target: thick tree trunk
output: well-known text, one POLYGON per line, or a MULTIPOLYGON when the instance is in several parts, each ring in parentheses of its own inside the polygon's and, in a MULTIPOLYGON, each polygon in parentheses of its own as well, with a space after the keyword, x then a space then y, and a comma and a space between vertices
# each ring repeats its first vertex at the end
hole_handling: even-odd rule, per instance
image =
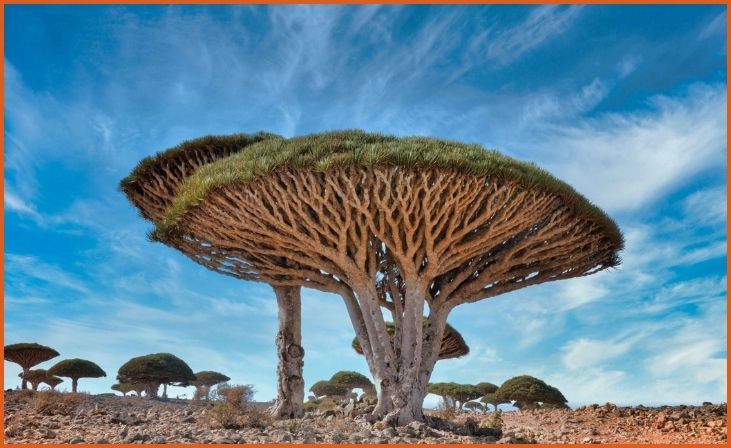
POLYGON ((304 416, 304 396, 303 363, 304 350, 301 344, 301 292, 300 287, 279 286, 273 286, 277 300, 279 319, 279 329, 276 339, 278 358, 278 388, 277 399, 271 411, 272 416, 285 419, 298 418, 304 416))
POLYGON ((32 389, 32 390, 37 391, 38 389, 39 383, 31 383, 32 389))
MULTIPOLYGON (((387 332, 375 291, 366 283, 361 287, 353 288, 367 336, 359 339, 364 350, 370 370, 378 388, 378 401, 373 413, 373 417, 394 425, 405 425, 413 421, 423 421, 423 401, 427 393, 426 389, 440 350, 448 311, 447 307, 437 308, 431 310, 426 326, 422 324, 424 305, 425 287, 414 286, 406 291, 403 325, 400 330, 401 340, 392 344, 387 332), (369 349, 365 348, 364 342, 369 345, 369 349)), ((419 285, 415 281, 411 285, 419 285)))
POLYGON ((146 398, 151 399, 157 398, 158 394, 157 393, 159 388, 159 384, 150 384, 145 388, 146 398))
POLYGON ((78 380, 78 378, 72 378, 72 392, 77 392, 78 380))
POLYGON ((21 389, 25 390, 28 389, 27 382, 27 381, 25 378, 25 377, 28 373, 29 369, 24 367, 23 370, 23 376, 20 378, 22 378, 21 389))
POLYGON ((162 397, 163 399, 167 399, 167 383, 163 383, 163 392, 162 397))

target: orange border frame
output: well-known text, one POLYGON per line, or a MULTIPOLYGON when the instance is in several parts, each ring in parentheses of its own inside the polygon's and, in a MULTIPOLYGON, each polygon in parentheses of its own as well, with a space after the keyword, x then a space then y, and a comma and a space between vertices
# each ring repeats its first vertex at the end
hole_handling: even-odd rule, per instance
MULTIPOLYGON (((623 0, 587 0, 583 1, 569 0, 565 1, 547 0, 538 1, 522 0, 489 1, 477 0, 466 0, 454 1, 444 0, 430 1, 408 0, 401 1, 385 0, 362 0, 354 2, 346 2, 334 0, 325 0, 302 2, 287 0, 275 0, 267 2, 228 0, 216 0, 209 2, 198 0, 131 0, 125 1, 103 0, 0 0, 0 41, 1 53, 0 66, 3 76, 0 80, 0 119, 3 131, 0 135, 0 148, 4 154, 4 124, 4 72, 4 39, 5 35, 4 20, 5 5, 80 5, 113 4, 127 5, 131 4, 146 5, 179 4, 412 4, 542 4, 564 4, 675 5, 727 4, 726 29, 726 78, 727 94, 726 99, 727 135, 726 139, 727 211, 731 190, 728 185, 729 170, 728 161, 728 148, 731 141, 728 129, 731 94, 728 88, 728 75, 731 70, 731 61, 728 56, 728 49, 731 42, 728 31, 731 20, 728 16, 728 8, 729 0, 707 0, 696 2, 685 0, 647 0, 643 1, 623 0)), ((3 342, 0 352, 4 349, 4 246, 5 236, 4 229, 4 156, 0 160, 3 181, 0 185, 0 191, 3 195, 0 220, 0 246, 3 256, 0 260, 0 271, 3 275, 0 285, 3 306, 0 327, 0 338, 3 342)), ((648 444, 601 444, 608 447, 646 447, 707 446, 699 444, 648 444)), ((211 444, 176 444, 154 445, 150 444, 145 446, 172 447, 197 447, 226 446, 211 444)), ((350 444, 308 444, 305 446, 320 447, 358 447, 364 445, 350 444)), ((727 241, 727 269, 726 273, 727 305, 731 270, 728 261, 728 238, 727 241)), ((589 445, 583 444, 537 444, 552 447, 589 445)), ((726 364, 727 402, 730 395, 728 388, 729 367, 727 354, 726 364)), ((0 423, 0 443, 4 444, 4 418, 0 423)), ((292 444, 256 444, 257 447, 279 447, 292 444)), ((406 444, 384 444, 377 446, 401 448, 406 444)), ((111 445, 91 444, 79 444, 85 446, 104 448, 111 445)), ((457 447, 470 447, 475 445, 461 444, 451 444, 442 446, 457 447)), ((727 331, 731 322, 727 307, 726 315, 727 331)), ((12 444, 19 447, 33 447, 38 446, 33 444, 12 444)), ((49 447, 66 447, 66 444, 43 444, 49 447)), ((0 402, 4 403, 4 388, 0 388, 0 402)), ((137 446, 133 444, 110 444, 114 446, 137 446)), ((727 219, 726 230, 728 235, 731 228, 727 219)), ((0 374, 4 379, 4 364, 0 369, 0 374)), ((727 412, 727 429, 729 421, 727 412)))

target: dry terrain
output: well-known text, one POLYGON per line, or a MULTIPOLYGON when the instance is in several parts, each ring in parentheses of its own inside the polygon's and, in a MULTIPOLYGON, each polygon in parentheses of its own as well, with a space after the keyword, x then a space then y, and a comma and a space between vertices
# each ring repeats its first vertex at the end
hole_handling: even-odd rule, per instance
POLYGON ((266 418, 263 405, 251 406, 232 416, 231 410, 218 403, 175 401, 151 401, 145 399, 22 391, 7 391, 6 395, 4 423, 6 443, 314 443, 626 443, 726 443, 726 405, 682 406, 657 408, 602 406, 595 405, 572 410, 558 409, 503 413, 501 432, 486 427, 493 417, 492 413, 475 414, 429 411, 429 425, 414 423, 406 427, 394 428, 366 422, 365 414, 370 408, 363 404, 342 405, 334 409, 308 413, 304 419, 274 422, 266 418))

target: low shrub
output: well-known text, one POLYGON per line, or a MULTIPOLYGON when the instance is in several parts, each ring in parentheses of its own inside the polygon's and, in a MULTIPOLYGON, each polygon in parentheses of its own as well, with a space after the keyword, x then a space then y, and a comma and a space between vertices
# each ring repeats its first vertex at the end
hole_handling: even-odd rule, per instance
POLYGON ((337 407, 337 403, 334 399, 330 398, 325 398, 320 400, 319 404, 317 406, 318 409, 323 411, 328 410, 334 409, 337 407))
POLYGON ((272 423, 272 418, 266 409, 257 407, 252 404, 255 391, 251 385, 233 385, 221 384, 216 391, 216 396, 218 400, 201 412, 200 421, 213 429, 224 429, 265 428, 272 423))
POLYGON ((492 413, 490 417, 484 420, 480 426, 482 428, 497 429, 502 430, 502 424, 503 426, 502 417, 502 411, 498 410, 498 411, 492 413))
POLYGON ((44 415, 69 415, 75 412, 79 406, 88 399, 88 395, 79 393, 61 393, 53 391, 43 391, 37 393, 33 403, 34 410, 38 413, 44 415))
POLYGON ((252 402, 254 397, 255 391, 252 385, 234 385, 222 384, 217 387, 216 392, 217 397, 227 403, 235 407, 242 408, 242 409, 252 402))
POLYGON ((312 401, 309 401, 304 403, 304 411, 307 412, 312 412, 318 409, 319 403, 320 405, 320 400, 316 400, 312 401))
POLYGON ((452 421, 458 416, 459 412, 456 408, 440 406, 433 412, 433 416, 445 421, 452 421))

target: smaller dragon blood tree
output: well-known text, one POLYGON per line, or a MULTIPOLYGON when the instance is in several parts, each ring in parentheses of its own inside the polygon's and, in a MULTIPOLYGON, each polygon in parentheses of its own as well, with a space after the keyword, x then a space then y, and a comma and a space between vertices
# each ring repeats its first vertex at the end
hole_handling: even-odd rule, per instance
POLYGON ((196 387, 195 398, 200 399, 204 397, 208 400, 210 389, 211 387, 229 381, 229 377, 221 373, 214 371, 201 371, 195 373, 196 380, 190 382, 190 384, 196 387))
POLYGON ((339 371, 330 378, 329 383, 338 386, 346 387, 348 390, 347 394, 350 394, 356 388, 362 389, 365 395, 374 396, 376 392, 373 383, 364 375, 354 371, 339 371))
POLYGON ((481 403, 474 401, 470 401, 466 403, 465 403, 463 407, 475 412, 479 410, 484 412, 485 408, 481 403))
POLYGON ((499 396, 495 392, 491 393, 488 393, 479 400, 483 403, 492 405, 494 408, 494 412, 497 412, 499 409, 499 405, 504 404, 510 404, 511 400, 499 396))
MULTIPOLYGON (((52 348, 35 343, 18 343, 4 346, 4 359, 17 364, 21 366, 24 375, 28 373, 29 369, 34 366, 58 356, 58 352, 52 348)), ((22 375, 22 389, 27 389, 27 381, 22 375)))
POLYGON ((32 390, 36 391, 41 383, 49 377, 48 371, 44 369, 33 369, 25 373, 20 373, 18 376, 24 380, 31 384, 32 390))
MULTIPOLYGON (((438 360, 442 360, 462 357, 469 353, 469 347, 459 332, 450 325, 446 323, 438 358, 438 360)), ((391 322, 386 322, 386 329, 393 344, 397 327, 391 322)), ((364 354, 362 347, 357 337, 352 340, 352 348, 360 355, 364 354)), ((423 321, 424 325, 428 324, 426 317, 423 321)))
POLYGON ((537 378, 527 375, 523 375, 507 379, 495 393, 498 397, 515 402, 514 406, 521 410, 526 410, 538 408, 540 404, 558 407, 566 407, 567 400, 561 392, 556 388, 547 384, 543 381, 537 378))
POLYGON ((133 358, 128 361, 119 368, 117 379, 120 383, 141 384, 145 384, 146 388, 145 390, 148 398, 157 398, 157 392, 160 385, 165 385, 175 382, 189 384, 196 379, 195 375, 188 365, 181 359, 169 353, 156 353, 133 358))
POLYGON ((78 379, 83 378, 93 378, 106 377, 106 373, 96 364, 94 362, 77 358, 60 361, 48 370, 48 374, 63 377, 67 377, 72 379, 72 392, 77 392, 78 379))
POLYGON ((493 384, 485 382, 476 385, 466 384, 460 384, 452 382, 446 383, 430 383, 427 388, 428 392, 442 397, 445 407, 450 408, 458 408, 463 409, 465 404, 470 401, 481 397, 487 393, 496 391, 498 388, 493 384))
POLYGON ((50 376, 46 378, 42 381, 42 382, 48 385, 51 389, 51 390, 55 390, 56 385, 57 386, 65 380, 55 376, 50 376))
POLYGON ((343 386, 337 385, 325 380, 321 380, 313 384, 310 390, 316 398, 321 399, 319 398, 328 397, 338 399, 342 399, 346 397, 350 392, 350 388, 343 386))
POLYGON ((130 386, 132 386, 128 384, 116 383, 109 388, 112 390, 120 392, 125 396, 127 395, 125 394, 131 391, 130 386))

